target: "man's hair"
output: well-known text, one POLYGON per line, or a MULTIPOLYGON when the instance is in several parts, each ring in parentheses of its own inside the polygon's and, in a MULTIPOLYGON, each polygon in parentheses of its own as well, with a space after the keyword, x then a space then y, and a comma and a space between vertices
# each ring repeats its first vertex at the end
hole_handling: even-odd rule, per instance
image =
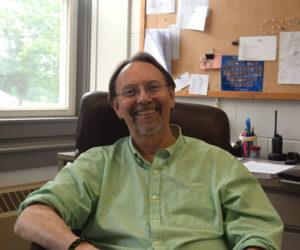
POLYGON ((125 66, 131 63, 136 62, 146 62, 151 64, 155 66, 162 74, 168 86, 171 86, 174 90, 175 88, 175 83, 171 75, 165 69, 153 56, 148 53, 144 52, 139 52, 131 58, 120 63, 120 64, 116 69, 112 75, 109 82, 109 91, 108 100, 110 104, 116 95, 116 81, 119 74, 125 66))

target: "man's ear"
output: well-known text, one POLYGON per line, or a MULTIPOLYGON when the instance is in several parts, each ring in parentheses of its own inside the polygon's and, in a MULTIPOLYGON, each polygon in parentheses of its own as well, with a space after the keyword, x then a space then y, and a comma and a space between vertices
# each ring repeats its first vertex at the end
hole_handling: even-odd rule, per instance
POLYGON ((123 118, 120 112, 119 108, 119 104, 117 100, 116 99, 115 97, 110 103, 111 107, 113 108, 117 115, 120 119, 124 119, 123 118))
POLYGON ((169 94, 171 99, 171 109, 174 108, 175 104, 175 89, 173 87, 169 87, 168 90, 169 90, 169 94))

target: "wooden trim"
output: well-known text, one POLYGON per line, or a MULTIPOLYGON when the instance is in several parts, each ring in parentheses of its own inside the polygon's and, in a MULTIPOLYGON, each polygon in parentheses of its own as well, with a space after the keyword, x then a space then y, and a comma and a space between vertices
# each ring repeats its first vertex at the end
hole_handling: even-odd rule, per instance
POLYGON ((201 95, 189 94, 188 91, 190 90, 182 90, 178 92, 177 91, 176 96, 186 97, 209 98, 214 98, 218 97, 222 98, 226 98, 241 99, 241 98, 246 99, 260 99, 279 100, 300 100, 300 93, 275 93, 255 92, 245 92, 225 91, 208 91, 208 95, 201 95))
POLYGON ((146 0, 141 0, 140 18, 140 44, 139 48, 140 46, 140 51, 143 51, 144 49, 145 32, 145 26, 146 28, 145 24, 146 10, 146 0))

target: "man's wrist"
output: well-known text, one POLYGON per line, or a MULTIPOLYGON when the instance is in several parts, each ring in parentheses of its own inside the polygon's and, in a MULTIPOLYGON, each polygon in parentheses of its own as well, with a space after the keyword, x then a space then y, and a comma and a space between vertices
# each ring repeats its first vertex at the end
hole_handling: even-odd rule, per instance
POLYGON ((87 240, 82 237, 80 238, 78 238, 73 241, 68 248, 68 250, 74 250, 77 246, 83 242, 87 242, 87 240))

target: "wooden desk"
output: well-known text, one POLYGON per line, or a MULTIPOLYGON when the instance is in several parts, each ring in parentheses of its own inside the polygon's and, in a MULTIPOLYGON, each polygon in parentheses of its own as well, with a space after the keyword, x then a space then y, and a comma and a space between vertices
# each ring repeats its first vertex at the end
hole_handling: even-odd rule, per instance
MULTIPOLYGON (((300 185, 285 183, 282 182, 277 178, 273 179, 259 179, 262 187, 271 202, 281 217, 284 224, 284 232, 282 246, 282 250, 298 250, 300 245, 300 185)), ((66 152, 62 153, 58 153, 58 160, 59 170, 68 162, 72 162, 75 158, 75 152, 66 152)))

